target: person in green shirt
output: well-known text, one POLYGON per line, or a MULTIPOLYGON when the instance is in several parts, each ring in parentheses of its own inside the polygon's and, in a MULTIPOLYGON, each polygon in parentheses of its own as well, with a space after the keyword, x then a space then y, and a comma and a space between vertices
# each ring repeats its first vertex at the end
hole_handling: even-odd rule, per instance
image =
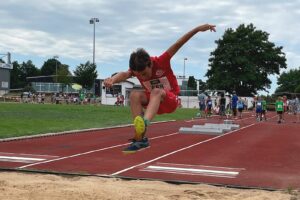
POLYGON ((267 111, 267 103, 265 99, 263 97, 261 102, 262 104, 262 116, 264 119, 264 121, 267 121, 266 113, 267 111))
POLYGON ((84 103, 85 95, 83 92, 80 92, 79 96, 80 104, 83 104, 84 103))
POLYGON ((278 119, 278 123, 281 123, 284 109, 283 104, 283 102, 282 97, 279 96, 275 104, 275 108, 277 113, 278 119))

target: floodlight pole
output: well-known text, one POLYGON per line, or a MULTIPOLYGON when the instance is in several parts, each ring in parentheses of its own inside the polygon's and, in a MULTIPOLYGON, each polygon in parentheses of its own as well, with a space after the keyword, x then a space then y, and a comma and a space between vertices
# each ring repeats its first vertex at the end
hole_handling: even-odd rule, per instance
POLYGON ((185 79, 185 62, 187 59, 185 56, 184 60, 184 64, 183 75, 183 79, 185 79))
POLYGON ((96 22, 99 22, 99 19, 97 18, 91 18, 90 20, 90 24, 93 24, 93 64, 95 64, 95 28, 96 22))

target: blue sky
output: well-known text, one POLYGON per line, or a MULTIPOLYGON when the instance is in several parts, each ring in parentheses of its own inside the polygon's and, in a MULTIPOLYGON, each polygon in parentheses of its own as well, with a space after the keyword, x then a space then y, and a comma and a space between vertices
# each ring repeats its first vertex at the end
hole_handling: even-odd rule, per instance
MULTIPOLYGON (((176 75, 183 75, 183 59, 187 57, 185 75, 205 80, 204 76, 208 68, 208 59, 210 54, 216 47, 215 40, 221 38, 227 28, 235 29, 241 24, 253 23, 256 28, 270 33, 269 41, 274 42, 276 46, 283 46, 283 50, 286 54, 288 69, 298 68, 300 64, 300 0, 281 1, 283 0, 216 0, 212 1, 196 0, 109 0, 25 0, 5 0, 0 3, 0 53, 11 52, 13 61, 23 62, 31 59, 36 67, 40 68, 46 60, 56 55, 60 56, 59 61, 70 66, 70 71, 74 71, 78 64, 93 60, 93 25, 89 24, 89 20, 93 17, 99 18, 100 22, 96 24, 96 59, 98 78, 105 78, 116 72, 128 69, 128 59, 131 52, 139 47, 143 47, 152 55, 159 55, 181 36, 195 26, 206 23, 216 24, 217 28, 217 33, 208 32, 196 34, 172 59, 172 67, 176 75)), ((273 84, 270 90, 271 94, 276 88, 276 77, 272 77, 273 84)))

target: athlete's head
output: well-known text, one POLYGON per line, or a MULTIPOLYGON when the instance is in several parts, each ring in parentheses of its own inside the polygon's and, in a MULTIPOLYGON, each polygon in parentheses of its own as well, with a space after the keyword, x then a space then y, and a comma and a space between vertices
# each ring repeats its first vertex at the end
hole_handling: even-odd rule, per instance
POLYGON ((133 72, 135 75, 139 75, 142 79, 146 79, 150 78, 152 74, 152 70, 151 69, 152 63, 149 55, 144 49, 140 48, 139 48, 131 54, 129 64, 130 68, 133 72))
POLYGON ((129 64, 131 70, 136 71, 142 71, 147 67, 151 67, 151 60, 149 55, 143 48, 139 48, 131 54, 129 64))

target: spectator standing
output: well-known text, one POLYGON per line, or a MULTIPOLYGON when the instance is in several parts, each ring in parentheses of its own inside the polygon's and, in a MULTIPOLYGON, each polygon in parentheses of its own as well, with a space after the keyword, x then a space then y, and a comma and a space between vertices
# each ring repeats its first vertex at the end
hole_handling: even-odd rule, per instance
POLYGON ((231 99, 231 107, 234 118, 238 117, 237 116, 237 103, 239 99, 238 96, 237 96, 235 91, 233 91, 233 95, 231 99))
POLYGON ((284 118, 285 112, 288 112, 288 101, 287 96, 283 96, 282 98, 283 104, 283 108, 282 119, 283 123, 285 119, 284 118))
POLYGON ((267 103, 265 99, 263 98, 261 99, 262 107, 262 119, 263 117, 264 121, 267 121, 266 113, 267 111, 267 103))
POLYGON ((238 114, 240 116, 237 116, 241 119, 242 118, 242 114, 244 107, 244 103, 240 97, 237 102, 237 106, 238 114))
POLYGON ((38 93, 37 99, 39 104, 43 103, 42 102, 42 98, 41 93, 38 93))
POLYGON ((206 102, 206 117, 210 117, 212 113, 212 100, 210 96, 208 96, 206 102))
POLYGON ((248 99, 246 98, 244 98, 244 110, 248 110, 248 99))
POLYGON ((288 101, 288 108, 289 112, 287 113, 291 114, 295 114, 295 108, 294 110, 295 106, 295 101, 296 100, 292 99, 288 101))
POLYGON ((177 106, 178 108, 182 108, 181 98, 178 97, 178 101, 177 106))
POLYGON ((21 98, 20 102, 23 103, 23 94, 24 96, 23 91, 21 94, 21 98))
POLYGON ((58 104, 59 104, 60 99, 59 94, 60 93, 56 93, 55 99, 55 103, 58 104))
POLYGON ((284 113, 285 112, 289 111, 288 110, 288 101, 287 96, 283 96, 282 100, 283 102, 284 113))
POLYGON ((79 98, 80 104, 83 104, 85 99, 85 95, 84 92, 81 91, 79 94, 79 98))
POLYGON ((300 123, 300 101, 298 97, 296 95, 295 101, 294 99, 295 108, 295 112, 297 117, 295 118, 297 118, 296 123, 300 123))
MULTIPOLYGON (((252 104, 253 112, 256 113, 256 108, 257 98, 255 95, 253 98, 252 104)), ((256 115, 251 115, 254 116, 256 115)))
POLYGON ((198 96, 199 105, 200 117, 205 116, 204 113, 205 115, 206 101, 206 95, 204 93, 200 93, 198 96))
POLYGON ((124 95, 121 94, 120 97, 120 105, 123 106, 124 106, 124 99, 125 101, 124 95))
POLYGON ((45 93, 42 93, 41 98, 41 103, 44 104, 45 102, 45 93))
POLYGON ((258 97, 257 99, 256 106, 256 110, 255 108, 256 112, 256 119, 257 121, 261 121, 262 119, 262 104, 261 97, 258 97))
POLYGON ((120 105, 120 96, 121 95, 117 94, 115 105, 118 106, 120 105))
POLYGON ((275 106, 278 118, 278 123, 281 123, 283 119, 284 105, 282 98, 282 97, 279 96, 275 104, 275 106))
POLYGON ((225 115, 225 109, 226 103, 226 99, 223 92, 222 94, 221 92, 221 97, 219 101, 219 113, 222 119, 225 115))

